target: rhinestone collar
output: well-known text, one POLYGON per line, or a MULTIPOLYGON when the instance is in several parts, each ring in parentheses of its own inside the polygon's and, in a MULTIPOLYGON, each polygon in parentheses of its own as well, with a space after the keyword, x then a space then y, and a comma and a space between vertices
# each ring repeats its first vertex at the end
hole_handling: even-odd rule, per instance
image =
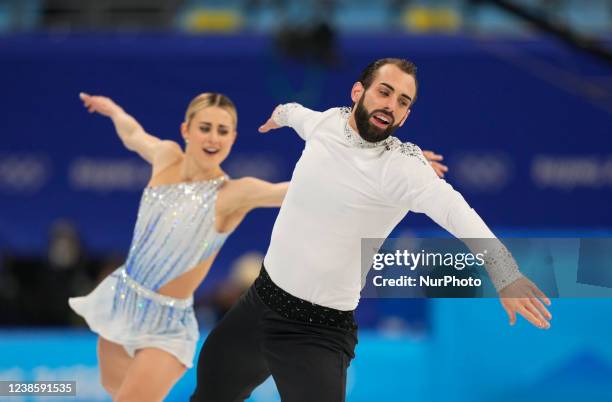
POLYGON ((189 188, 194 188, 199 185, 212 184, 214 187, 230 179, 226 174, 209 179, 204 180, 188 181, 155 185, 153 186, 149 186, 145 187, 145 190, 152 190, 176 186, 180 188, 182 187, 189 188))
POLYGON ((388 146, 394 137, 391 136, 384 140, 377 142, 372 143, 365 140, 356 132, 352 128, 349 123, 349 119, 351 115, 351 108, 347 107, 340 107, 340 114, 343 121, 344 129, 344 136, 349 145, 359 148, 374 148, 384 146, 388 146))

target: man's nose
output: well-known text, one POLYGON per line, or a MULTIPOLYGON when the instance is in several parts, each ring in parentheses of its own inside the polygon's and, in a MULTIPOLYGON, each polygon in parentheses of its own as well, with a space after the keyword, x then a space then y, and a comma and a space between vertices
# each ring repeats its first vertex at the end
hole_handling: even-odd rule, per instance
POLYGON ((389 99, 386 99, 384 105, 383 104, 383 109, 384 111, 390 113, 388 114, 394 115, 394 104, 393 100, 389 99))
POLYGON ((383 110, 392 114, 395 110, 395 103, 396 101, 393 96, 389 96, 389 97, 384 98, 384 102, 382 106, 383 106, 383 110))

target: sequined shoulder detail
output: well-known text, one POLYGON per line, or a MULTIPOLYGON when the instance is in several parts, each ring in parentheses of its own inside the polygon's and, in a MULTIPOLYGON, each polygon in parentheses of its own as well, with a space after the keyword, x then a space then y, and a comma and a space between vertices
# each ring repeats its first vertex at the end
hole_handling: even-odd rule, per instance
POLYGON ((389 137, 385 146, 385 151, 398 151, 399 153, 408 157, 414 157, 426 166, 428 163, 421 150, 418 146, 409 142, 401 142, 398 138, 394 137, 389 137))

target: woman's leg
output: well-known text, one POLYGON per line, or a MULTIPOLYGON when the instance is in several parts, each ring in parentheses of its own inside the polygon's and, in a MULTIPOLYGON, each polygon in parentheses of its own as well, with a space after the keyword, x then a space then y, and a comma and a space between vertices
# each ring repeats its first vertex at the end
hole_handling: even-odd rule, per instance
POLYGON ((144 348, 137 351, 135 356, 126 373, 122 383, 114 398, 114 402, 149 402, 162 401, 175 383, 179 380, 186 371, 186 367, 173 355, 160 349, 154 348, 144 348))
POLYGON ((124 348, 120 345, 100 337, 99 336, 97 351, 101 377, 101 383, 105 390, 114 398, 121 385, 131 363, 133 359, 128 355, 124 348))

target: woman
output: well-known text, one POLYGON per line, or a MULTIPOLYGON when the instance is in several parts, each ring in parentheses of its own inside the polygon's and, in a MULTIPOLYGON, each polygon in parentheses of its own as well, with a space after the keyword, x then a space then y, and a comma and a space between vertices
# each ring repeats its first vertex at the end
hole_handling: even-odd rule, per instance
MULTIPOLYGON (((206 275, 224 241, 252 208, 280 206, 289 183, 272 184, 252 177, 230 180, 219 166, 228 155, 236 138, 237 114, 233 102, 222 94, 204 93, 194 98, 189 105, 180 130, 186 145, 184 152, 176 142, 161 140, 149 134, 129 115, 109 98, 81 93, 80 97, 89 112, 96 112, 111 118, 125 147, 135 152, 152 165, 152 176, 142 196, 131 247, 126 262, 109 276, 90 295, 69 299, 70 306, 86 320, 90 328, 99 335, 98 352, 102 384, 115 401, 161 401, 176 382, 192 364, 199 333, 192 306, 192 295, 206 275)), ((430 158, 440 160, 432 152, 430 158)))

